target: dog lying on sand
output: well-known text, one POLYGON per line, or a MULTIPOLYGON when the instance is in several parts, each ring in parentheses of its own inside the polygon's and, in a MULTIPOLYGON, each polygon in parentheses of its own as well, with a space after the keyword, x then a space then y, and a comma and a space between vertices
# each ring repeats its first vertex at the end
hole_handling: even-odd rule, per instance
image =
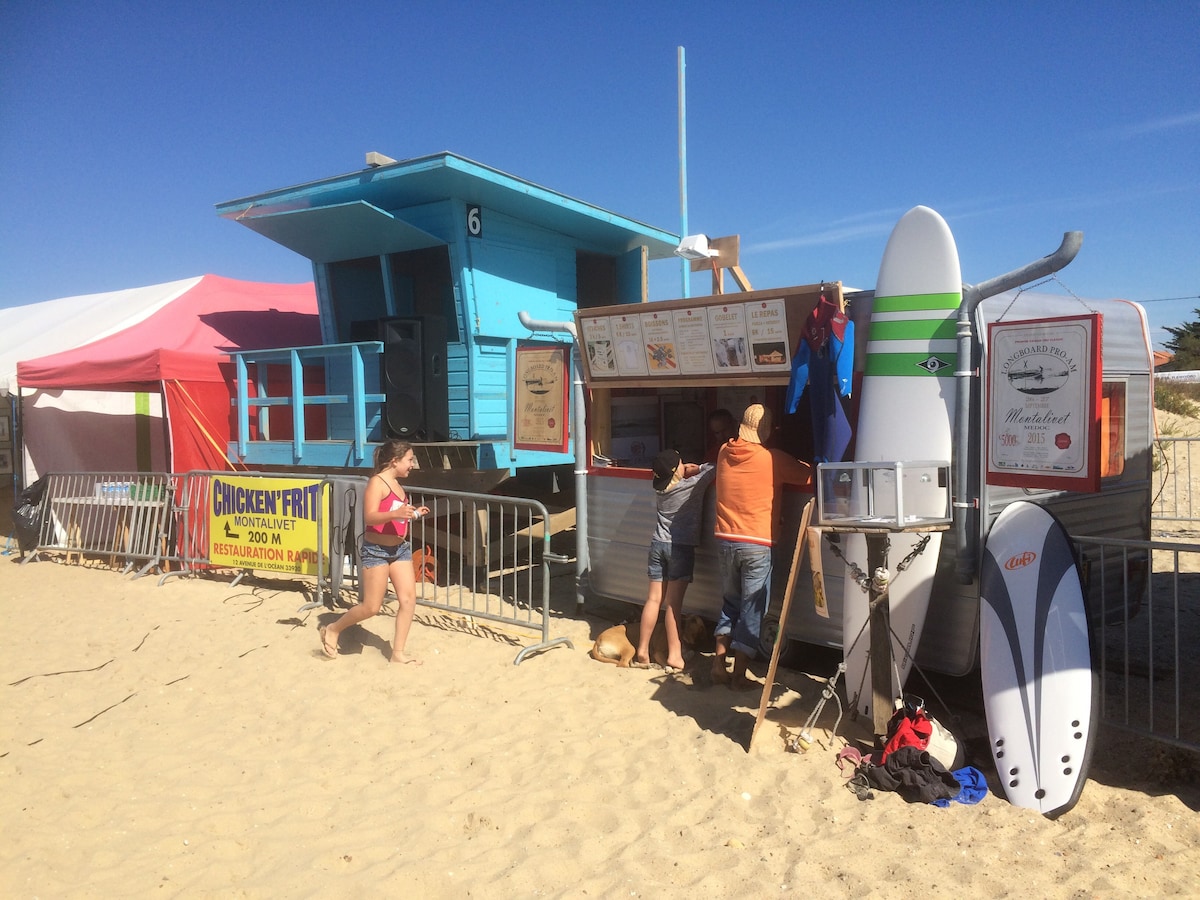
MULTIPOLYGON (((594 660, 615 664, 619 667, 631 667, 636 653, 636 646, 640 636, 640 624, 635 621, 609 627, 597 637, 589 654, 594 660)), ((707 638, 711 638, 711 627, 698 615, 683 615, 681 626, 681 641, 685 651, 693 648, 707 638)), ((652 634, 649 647, 650 662, 665 668, 667 664, 667 644, 663 623, 659 622, 652 634)))

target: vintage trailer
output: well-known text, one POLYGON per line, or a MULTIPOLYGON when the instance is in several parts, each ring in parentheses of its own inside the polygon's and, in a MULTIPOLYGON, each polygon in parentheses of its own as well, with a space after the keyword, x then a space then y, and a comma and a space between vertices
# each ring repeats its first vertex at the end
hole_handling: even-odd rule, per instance
MULTIPOLYGON (((1031 500, 1055 512, 1071 534, 1145 541, 1149 538, 1153 431, 1151 347, 1144 310, 1122 300, 1089 300, 1012 290, 978 302, 971 323, 971 375, 958 383, 969 385, 969 441, 953 451, 967 478, 954 474, 953 497, 962 524, 943 535, 928 617, 915 661, 924 669, 955 675, 967 674, 976 665, 979 622, 978 567, 986 534, 1002 509, 1016 499, 1031 500), (987 483, 984 451, 989 358, 986 343, 989 323, 1072 316, 1090 312, 1101 315, 1102 388, 1099 406, 1099 490, 1095 492, 1022 487, 1000 487, 987 483)), ((793 416, 782 410, 788 376, 776 366, 734 375, 716 370, 706 375, 616 375, 606 378, 588 370, 592 459, 587 475, 589 582, 591 592, 635 604, 643 604, 646 592, 646 552, 655 509, 646 466, 660 447, 675 447, 687 459, 702 460, 706 452, 706 420, 713 409, 726 408, 739 418, 749 402, 764 402, 775 412, 776 444, 799 458, 812 459, 811 427, 804 401, 793 416)), ((822 563, 830 610, 828 619, 815 614, 809 564, 805 561, 785 628, 785 640, 841 647, 843 590, 860 590, 843 576, 847 567, 826 538, 822 543, 822 563)), ((812 286, 646 304, 640 315, 701 313, 738 304, 747 310, 766 301, 785 306, 789 347, 796 347, 801 323, 822 293, 840 298, 839 285, 812 286)), ((1147 580, 1146 556, 1135 553, 1108 562, 1102 574, 1095 558, 1082 559, 1085 580, 1096 594, 1104 575, 1109 591, 1128 598, 1127 608, 1108 612, 1123 615, 1135 612, 1147 580), (1123 582, 1129 591, 1112 591, 1123 582)), ((703 542, 697 553, 695 579, 684 600, 687 610, 715 619, 721 605, 716 547, 712 538, 713 498, 709 492, 703 542)), ((812 495, 786 490, 782 540, 776 547, 771 611, 778 615, 802 508, 812 495)), ((873 293, 848 293, 843 302, 856 328, 856 384, 860 377, 869 327, 873 293)), ((629 308, 608 308, 576 314, 581 343, 588 347, 588 322, 629 315, 629 308)), ((843 402, 851 424, 856 424, 854 397, 843 402)))

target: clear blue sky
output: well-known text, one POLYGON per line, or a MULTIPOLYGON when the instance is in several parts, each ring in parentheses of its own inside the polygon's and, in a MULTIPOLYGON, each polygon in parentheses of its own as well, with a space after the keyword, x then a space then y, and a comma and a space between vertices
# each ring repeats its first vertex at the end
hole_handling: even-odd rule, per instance
MULTIPOLYGON (((1154 328, 1189 321, 1200 299, 1200 8, 1196 2, 863 3, 405 2, 364 5, 302 2, 172 3, 45 0, 0 4, 0 307, 209 274, 291 283, 312 279, 308 261, 214 214, 214 203, 360 169, 369 150, 401 159, 447 150, 666 230, 680 231, 676 47, 686 48, 689 231, 742 236, 742 267, 756 289, 838 279, 855 287, 873 287, 887 234, 905 209, 924 203, 944 214, 957 238, 964 281, 980 282, 1052 252, 1067 229, 1084 231, 1083 251, 1058 277, 1081 297, 1122 297, 1145 302, 1154 328)), ((678 263, 652 265, 652 298, 681 296, 678 263)), ((707 280, 697 275, 691 293, 708 293, 707 280)))

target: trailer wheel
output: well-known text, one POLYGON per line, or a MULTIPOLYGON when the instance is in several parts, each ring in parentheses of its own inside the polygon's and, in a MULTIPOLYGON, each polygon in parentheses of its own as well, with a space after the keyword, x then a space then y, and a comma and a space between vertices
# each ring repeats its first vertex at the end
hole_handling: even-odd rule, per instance
POLYGON ((760 652, 765 658, 770 659, 777 641, 782 641, 779 655, 781 659, 787 655, 790 649, 791 639, 785 634, 781 633, 779 617, 774 614, 768 614, 763 619, 760 634, 760 652))

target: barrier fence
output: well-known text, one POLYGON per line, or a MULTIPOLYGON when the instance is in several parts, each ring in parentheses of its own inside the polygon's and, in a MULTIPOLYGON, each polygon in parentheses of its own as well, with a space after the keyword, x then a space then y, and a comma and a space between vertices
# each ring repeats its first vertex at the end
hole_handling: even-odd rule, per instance
MULTIPOLYGON (((430 514, 410 523, 418 604, 452 613, 541 631, 540 641, 519 651, 513 664, 518 664, 533 653, 558 645, 573 646, 566 637, 549 637, 550 561, 561 561, 550 552, 550 514, 540 502, 528 499, 427 488, 406 487, 409 503, 430 508, 430 514)), ((316 605, 324 605, 325 584, 335 591, 356 575, 361 552, 361 506, 368 478, 336 477, 323 482, 331 498, 330 540, 321 542, 320 572, 330 578, 318 577, 316 605), (324 558, 325 547, 338 548, 329 559, 324 558)))
POLYGON ((1097 584, 1091 586, 1095 642, 1094 663, 1099 675, 1102 719, 1106 724, 1193 751, 1200 751, 1200 657, 1195 650, 1200 644, 1200 545, 1153 541, 1131 541, 1073 536, 1077 548, 1097 563, 1088 567, 1097 584), (1148 575, 1144 560, 1151 559, 1148 575))
POLYGON ((73 473, 47 475, 40 505, 40 518, 36 550, 22 561, 27 563, 48 552, 62 552, 68 562, 79 560, 85 555, 108 559, 110 567, 122 566, 125 573, 137 570, 137 575, 162 569, 173 539, 173 521, 170 513, 175 483, 174 477, 165 473, 73 473))
POLYGON ((1155 481, 1159 487, 1153 502, 1151 511, 1153 519, 1160 522, 1187 523, 1200 522, 1200 499, 1194 496, 1193 475, 1200 475, 1200 438, 1172 437, 1163 437, 1156 440, 1155 481))
MULTIPOLYGON (((26 563, 50 553, 64 554, 68 562, 92 556, 140 576, 155 571, 160 582, 201 571, 234 571, 233 585, 252 571, 315 575, 315 601, 302 609, 334 604, 348 584, 356 590, 362 538, 361 506, 368 478, 356 476, 317 477, 285 473, 190 472, 182 475, 134 473, 79 473, 46 475, 36 549, 22 561, 26 563)), ((519 651, 515 664, 536 652, 571 641, 549 636, 550 516, 542 504, 534 500, 443 490, 412 488, 409 501, 432 511, 411 526, 418 604, 466 616, 540 631, 540 641, 519 651)))
MULTIPOLYGON (((311 571, 316 574, 314 606, 332 605, 349 585, 356 589, 362 530, 360 510, 367 479, 359 476, 316 478, 291 474, 194 472, 183 475, 160 473, 76 473, 46 475, 37 547, 24 563, 51 552, 64 554, 69 562, 88 555, 140 576, 155 570, 165 579, 204 570, 233 569, 236 581, 265 565, 231 565, 212 552, 229 535, 211 534, 214 497, 222 498, 214 479, 265 481, 270 497, 296 493, 295 484, 310 485, 329 502, 317 507, 311 571)), ((1200 562, 1200 545, 1158 541, 1129 541, 1073 536, 1077 550, 1090 560, 1084 575, 1092 582, 1093 617, 1097 622, 1097 661, 1105 723, 1192 750, 1200 750, 1200 562)), ((570 641, 549 636, 550 517, 543 505, 533 500, 413 487, 410 501, 430 507, 431 514, 411 526, 419 604, 451 613, 540 631, 540 642, 519 651, 515 664, 532 653, 570 641)), ((1171 470, 1177 478, 1190 471, 1191 448, 1173 453, 1171 470)), ((1176 506, 1168 520, 1190 520, 1190 505, 1176 506)), ((237 519, 239 529, 255 518, 237 519)), ((261 516, 269 521, 273 511, 265 508, 261 516)))

